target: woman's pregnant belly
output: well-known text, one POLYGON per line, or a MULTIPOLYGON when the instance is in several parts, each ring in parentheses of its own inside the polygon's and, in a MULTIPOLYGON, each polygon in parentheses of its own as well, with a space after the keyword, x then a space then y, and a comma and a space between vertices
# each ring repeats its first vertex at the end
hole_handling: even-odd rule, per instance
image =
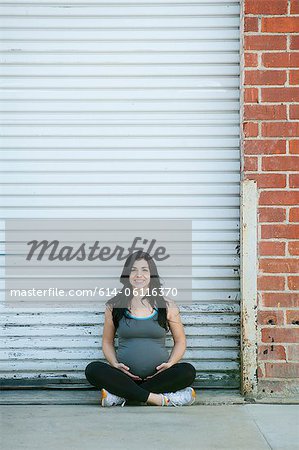
POLYGON ((162 346, 160 342, 155 342, 154 340, 136 339, 130 339, 130 343, 123 343, 118 347, 117 356, 118 362, 126 364, 129 368, 129 370, 132 374, 137 375, 142 378, 152 375, 157 371, 155 367, 166 361, 167 362, 169 358, 169 354, 166 348, 162 346))

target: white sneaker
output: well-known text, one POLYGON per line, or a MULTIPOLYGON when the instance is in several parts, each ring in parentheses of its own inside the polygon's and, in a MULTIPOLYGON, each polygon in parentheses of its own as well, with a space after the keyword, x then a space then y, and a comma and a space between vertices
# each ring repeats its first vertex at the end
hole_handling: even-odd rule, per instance
POLYGON ((109 392, 105 389, 101 389, 101 406, 104 407, 108 407, 121 405, 123 407, 125 404, 126 400, 109 392))
POLYGON ((169 400, 169 404, 166 406, 178 406, 191 405, 195 402, 196 396, 195 390, 191 387, 187 387, 187 388, 174 392, 166 393, 162 394, 169 400))

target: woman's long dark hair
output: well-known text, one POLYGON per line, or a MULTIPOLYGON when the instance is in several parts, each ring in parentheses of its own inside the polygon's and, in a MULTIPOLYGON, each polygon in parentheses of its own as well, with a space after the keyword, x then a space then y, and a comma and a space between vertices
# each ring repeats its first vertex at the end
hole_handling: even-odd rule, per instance
POLYGON ((132 285, 129 280, 130 274, 135 261, 144 259, 148 263, 150 274, 150 282, 148 287, 149 295, 144 296, 142 300, 145 299, 152 307, 158 309, 158 318, 157 318, 159 325, 167 331, 169 330, 167 318, 167 309, 166 307, 168 303, 160 293, 160 288, 162 287, 156 265, 153 259, 147 252, 138 251, 128 256, 126 260, 120 277, 120 281, 123 285, 123 287, 117 295, 109 300, 106 304, 108 306, 112 309, 112 316, 115 329, 118 329, 119 322, 124 315, 126 308, 131 307, 131 301, 134 297, 132 285), (152 294, 154 288, 157 295, 152 294))

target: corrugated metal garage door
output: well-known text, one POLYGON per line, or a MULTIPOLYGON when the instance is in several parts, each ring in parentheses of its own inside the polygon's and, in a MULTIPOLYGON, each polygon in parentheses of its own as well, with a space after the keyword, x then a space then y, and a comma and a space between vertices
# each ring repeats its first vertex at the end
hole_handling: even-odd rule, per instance
MULTIPOLYGON (((239 290, 237 249, 239 222, 239 2, 234 0, 194 1, 190 2, 113 0, 105 3, 90 0, 85 4, 81 1, 22 0, 15 3, 2 1, 1 85, 2 159, 2 180, 4 191, 1 200, 1 218, 187 218, 193 220, 194 237, 193 256, 196 307, 181 309, 189 345, 185 358, 194 363, 198 371, 197 384, 209 387, 239 387, 239 290)), ((101 357, 99 330, 103 322, 102 312, 92 309, 74 311, 50 310, 5 310, 0 317, 5 326, 0 365, 1 376, 5 383, 81 382, 84 378, 83 370, 88 361, 101 357)))

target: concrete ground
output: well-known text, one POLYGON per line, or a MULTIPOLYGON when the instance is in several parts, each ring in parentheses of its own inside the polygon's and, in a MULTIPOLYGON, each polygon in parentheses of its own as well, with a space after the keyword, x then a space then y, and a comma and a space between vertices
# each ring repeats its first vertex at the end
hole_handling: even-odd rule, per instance
POLYGON ((217 402, 216 397, 193 406, 177 408, 169 408, 142 406, 133 406, 102 408, 95 402, 84 402, 83 398, 87 393, 82 392, 77 404, 71 404, 71 393, 59 393, 60 399, 46 392, 1 392, 0 441, 1 450, 35 450, 83 450, 119 450, 145 450, 154 448, 190 450, 189 448, 207 450, 211 449, 248 450, 272 449, 287 450, 298 450, 299 405, 248 404, 236 397, 229 402, 238 404, 221 404, 230 401, 223 396, 217 402))

